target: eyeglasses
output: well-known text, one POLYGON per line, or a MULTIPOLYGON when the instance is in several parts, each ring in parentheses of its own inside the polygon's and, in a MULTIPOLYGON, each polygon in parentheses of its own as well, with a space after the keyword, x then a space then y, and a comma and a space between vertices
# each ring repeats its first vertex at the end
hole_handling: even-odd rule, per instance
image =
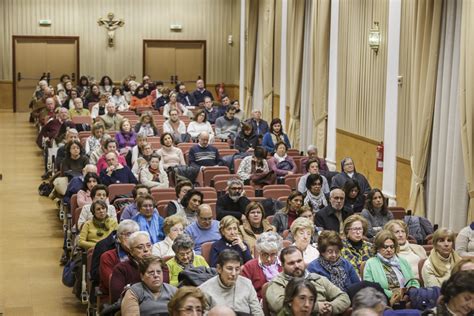
POLYGON ((126 237, 130 237, 133 232, 124 232, 119 235, 126 237))
POLYGON ((395 245, 383 245, 382 249, 386 249, 384 250, 391 249, 395 249, 395 245))
POLYGON ((184 312, 185 315, 190 315, 194 313, 192 312, 195 312, 200 315, 202 315, 203 312, 202 307, 198 306, 194 307, 195 306, 186 306, 177 310, 184 312))
POLYGON ((352 227, 354 228, 349 228, 350 231, 357 232, 362 232, 363 230, 363 228, 359 227, 352 227))
POLYGON ((229 189, 235 191, 242 190, 244 189, 241 187, 232 187, 229 189))
POLYGON ((265 259, 272 258, 273 258, 277 257, 278 253, 272 253, 260 252, 260 256, 265 259))

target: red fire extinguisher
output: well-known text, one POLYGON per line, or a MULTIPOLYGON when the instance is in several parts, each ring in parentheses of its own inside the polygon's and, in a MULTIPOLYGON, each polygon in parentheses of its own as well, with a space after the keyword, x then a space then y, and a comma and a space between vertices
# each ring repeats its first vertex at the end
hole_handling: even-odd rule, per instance
POLYGON ((381 142, 377 145, 376 150, 376 171, 383 172, 383 168, 384 152, 384 147, 383 142, 381 142))

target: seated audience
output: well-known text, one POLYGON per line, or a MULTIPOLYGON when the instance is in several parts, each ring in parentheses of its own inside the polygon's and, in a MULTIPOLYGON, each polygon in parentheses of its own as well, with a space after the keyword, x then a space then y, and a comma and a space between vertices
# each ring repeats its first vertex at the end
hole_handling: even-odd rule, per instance
POLYGON ((97 242, 107 237, 112 231, 116 229, 118 225, 116 219, 108 216, 107 211, 107 204, 103 201, 98 200, 92 203, 90 209, 93 216, 93 219, 85 222, 81 229, 79 237, 78 246, 86 250, 94 247, 97 242))
POLYGON ((349 262, 341 256, 341 251, 343 247, 342 241, 338 233, 331 231, 322 231, 318 238, 318 248, 320 255, 317 259, 313 260, 308 266, 308 271, 324 276, 330 280, 334 284, 343 291, 346 292, 351 285, 360 282, 358 274, 350 262, 349 262))
POLYGON ((176 237, 172 245, 172 249, 175 253, 174 257, 167 261, 166 264, 169 270, 169 281, 171 285, 178 286, 178 276, 180 272, 184 270, 189 268, 200 267, 210 267, 206 261, 202 256, 194 254, 194 241, 190 236, 185 234, 181 234, 176 237))
POLYGON ((321 189, 323 193, 324 194, 328 194, 330 191, 329 185, 327 180, 325 176, 321 175, 319 171, 319 160, 315 159, 309 159, 304 166, 307 173, 303 175, 300 179, 298 183, 298 190, 302 193, 306 193, 308 189, 306 185, 307 181, 307 178, 311 175, 320 175, 322 179, 321 185, 322 185, 321 189))
POLYGON ((350 300, 347 294, 340 290, 337 286, 333 284, 326 278, 315 273, 308 272, 305 268, 302 252, 295 246, 289 246, 281 251, 279 256, 283 271, 272 280, 267 288, 266 295, 267 302, 271 312, 278 314, 283 308, 285 293, 285 289, 293 278, 298 277, 303 277, 315 286, 317 293, 317 302, 314 307, 315 312, 319 314, 330 314, 335 315, 343 313, 350 305, 350 300))
POLYGON ((257 238, 263 233, 266 232, 274 231, 276 230, 268 221, 265 217, 265 212, 263 207, 260 203, 256 202, 250 202, 245 209, 245 220, 242 221, 243 224, 239 227, 244 242, 249 246, 252 256, 254 256, 254 249, 257 238))
POLYGON ((260 109, 254 109, 252 112, 252 118, 248 119, 247 122, 251 124, 253 126, 253 130, 258 137, 263 137, 268 131, 269 133, 269 127, 267 122, 261 118, 262 114, 260 109))
POLYGON ((467 256, 474 257, 474 222, 473 222, 468 226, 467 226, 460 230, 456 238, 456 249, 457 253, 461 256, 467 256))
POLYGON ((241 267, 241 256, 234 250, 226 249, 220 252, 216 260, 217 276, 213 277, 199 286, 199 287, 206 295, 210 308, 219 305, 224 305, 230 307, 235 313, 244 313, 248 315, 263 316, 264 314, 261 306, 259 302, 254 288, 248 279, 240 275, 241 267))
POLYGON ((308 160, 313 159, 317 159, 319 162, 319 170, 322 175, 327 175, 329 171, 328 167, 324 158, 322 158, 318 157, 318 150, 316 146, 314 145, 309 145, 306 152, 307 152, 307 157, 305 157, 301 160, 301 164, 304 166, 306 165, 308 160))
POLYGON ((290 280, 285 290, 285 295, 283 303, 283 308, 278 315, 289 315, 310 316, 315 314, 314 310, 317 298, 317 291, 314 285, 307 279, 298 277, 290 280))
MULTIPOLYGON (((116 218, 116 211, 113 205, 108 204, 108 190, 106 186, 102 184, 96 184, 92 189, 90 194, 93 202, 101 200, 107 204, 107 213, 110 218, 116 218)), ((93 219, 93 215, 91 211, 91 205, 89 204, 83 207, 79 216, 77 225, 78 225, 79 230, 85 222, 93 219)))
POLYGON ((100 179, 98 175, 95 173, 87 173, 84 178, 83 184, 83 188, 77 192, 77 206, 81 208, 86 205, 92 203, 91 191, 96 185, 100 183, 100 179))
POLYGON ((178 85, 178 89, 177 90, 178 92, 177 97, 177 101, 187 107, 195 106, 197 105, 196 101, 192 95, 187 91, 185 84, 182 83, 178 85))
POLYGON ((446 228, 440 228, 433 233, 433 248, 428 258, 425 262, 422 269, 422 277, 425 287, 439 286, 450 277, 452 268, 462 259, 454 250, 455 233, 446 228))
POLYGON ((122 165, 119 161, 118 156, 116 152, 108 152, 105 156, 108 167, 100 172, 101 183, 108 185, 118 183, 130 183, 137 184, 138 182, 128 166, 122 165))
POLYGON ((134 94, 132 95, 130 103, 129 109, 134 111, 136 110, 140 110, 146 108, 152 108, 152 98, 147 94, 144 85, 139 85, 141 86, 138 86, 134 94))
POLYGON ((152 89, 150 95, 153 101, 153 103, 154 105, 156 101, 160 96, 161 98, 162 94, 161 92, 164 87, 164 85, 163 81, 156 81, 155 84, 155 89, 152 89))
POLYGON ((306 192, 306 196, 304 200, 304 204, 308 206, 312 209, 315 214, 320 210, 328 206, 328 202, 324 193, 322 189, 323 179, 322 175, 316 174, 310 174, 306 179, 306 186, 307 190, 306 192))
POLYGON ((196 82, 196 90, 193 91, 192 94, 194 98, 196 101, 196 105, 200 105, 204 102, 204 98, 207 97, 211 98, 211 100, 214 100, 212 93, 208 90, 205 87, 204 81, 202 79, 198 79, 196 82))
MULTIPOLYGON (((358 291, 355 295, 352 300, 352 307, 354 312, 360 311, 366 309, 371 309, 375 311, 375 315, 382 315, 384 311, 387 307, 387 298, 383 293, 372 287, 366 287, 358 291)), ((372 314, 361 314, 359 315, 366 315, 368 316, 372 314)))
POLYGON ((407 234, 408 228, 404 221, 400 220, 392 220, 385 224, 383 229, 391 231, 396 237, 398 242, 399 248, 398 256, 405 259, 410 265, 415 278, 420 278, 419 274, 418 265, 419 261, 427 258, 425 249, 421 245, 409 243, 407 234))
POLYGON ((223 140, 229 139, 234 140, 237 134, 238 130, 240 126, 240 120, 237 118, 235 118, 235 108, 232 106, 228 106, 225 112, 225 115, 220 117, 216 119, 215 126, 216 138, 223 140))
POLYGON ((139 83, 135 81, 135 78, 131 79, 132 78, 124 80, 124 97, 127 103, 130 104, 132 96, 134 95, 138 87, 139 83))
POLYGON ((206 119, 205 120, 210 124, 215 124, 216 120, 221 116, 221 113, 218 108, 214 106, 213 100, 209 97, 205 97, 204 100, 204 111, 206 119))
POLYGON ((366 196, 361 192, 359 184, 358 184, 357 180, 348 179, 343 188, 345 195, 345 202, 344 204, 346 208, 351 209, 355 213, 360 213, 363 209, 365 205, 366 196))
POLYGON ((121 303, 121 315, 125 316, 140 315, 165 314, 168 312, 168 304, 177 291, 177 288, 163 282, 163 268, 164 264, 160 257, 151 256, 143 259, 139 263, 139 269, 141 282, 132 285, 126 292, 121 303))
POLYGON ((232 178, 227 181, 227 192, 222 196, 217 199, 216 206, 216 210, 217 220, 220 220, 224 217, 229 215, 233 216, 242 222, 245 221, 245 210, 250 201, 245 195, 243 182, 237 178, 232 178))
POLYGON ((337 188, 330 191, 330 204, 319 211, 316 215, 315 223, 317 227, 321 227, 326 230, 333 230, 340 233, 343 233, 343 221, 352 214, 351 210, 344 208, 344 201, 345 195, 343 190, 337 188))
MULTIPOLYGON (((97 175, 97 169, 95 165, 91 164, 87 164, 83 169, 81 175, 76 176, 72 178, 69 182, 67 187, 66 192, 63 198, 63 203, 67 205, 70 209, 70 200, 74 194, 78 193, 84 186, 84 180, 85 176, 89 173, 92 173, 97 175)), ((97 181, 100 182, 100 180, 97 181)), ((93 202, 88 203, 89 204, 93 202)))
POLYGON ((139 231, 139 227, 137 223, 131 220, 123 220, 118 226, 116 234, 115 243, 113 248, 104 252, 100 256, 99 266, 100 284, 100 288, 102 293, 107 294, 109 293, 109 281, 114 267, 121 262, 129 260, 128 252, 129 253, 131 249, 128 248, 128 240, 131 235, 136 232, 139 231))
POLYGON ((159 242, 154 244, 152 250, 152 254, 161 258, 174 256, 175 254, 172 248, 173 242, 176 238, 184 232, 185 222, 184 218, 178 215, 173 215, 164 219, 163 230, 165 235, 165 239, 159 242))
POLYGON ((151 144, 147 142, 141 144, 141 150, 139 155, 133 164, 132 168, 132 172, 136 178, 139 178, 140 174, 140 170, 148 167, 153 154, 153 150, 151 144))
POLYGON ((337 187, 338 188, 343 188, 346 181, 350 179, 357 180, 360 186, 362 194, 368 194, 371 189, 370 185, 364 175, 360 174, 361 173, 356 172, 355 165, 351 157, 346 157, 341 162, 341 172, 333 177, 332 180, 331 188, 337 187))
POLYGON ((112 94, 113 86, 113 82, 111 78, 108 76, 106 75, 102 77, 99 83, 99 88, 101 95, 105 95, 109 96, 112 94))
POLYGON ((206 298, 203 292, 198 288, 190 286, 184 286, 179 288, 168 304, 168 312, 170 316, 181 316, 192 315, 193 313, 197 313, 194 315, 203 315, 208 306, 206 298))
POLYGON ((283 270, 277 258, 279 253, 283 247, 282 239, 281 236, 274 232, 269 231, 263 233, 257 238, 255 246, 257 251, 256 258, 249 261, 242 267, 241 275, 251 280, 252 283, 257 293, 258 299, 262 300, 262 289, 264 284, 271 281, 275 277, 283 270))
POLYGON ((132 130, 130 121, 127 119, 123 119, 120 124, 120 130, 115 134, 115 138, 117 142, 119 153, 124 156, 126 156, 136 144, 136 139, 137 135, 134 130, 132 130))
POLYGON ((184 122, 179 118, 178 111, 174 109, 169 111, 169 119, 163 123, 163 132, 168 133, 172 136, 172 140, 176 143, 181 143, 187 141, 189 137, 186 133, 186 126, 184 122))
POLYGON ((448 315, 465 316, 472 315, 473 310, 474 290, 474 271, 461 271, 450 276, 441 286, 441 297, 435 311, 434 309, 435 315, 448 315))
POLYGON ((368 224, 368 237, 373 238, 378 231, 382 230, 384 225, 394 218, 392 212, 388 210, 388 203, 383 194, 379 189, 373 189, 368 193, 366 203, 366 208, 360 213, 367 220, 368 224))
MULTIPOLYGON (((80 142, 76 140, 69 142, 65 145, 65 157, 61 163, 61 168, 60 177, 66 177, 71 178, 75 176, 80 176, 84 167, 89 163, 89 159, 84 153, 82 146, 80 142)), ((66 187, 63 191, 65 192, 66 187)))
POLYGON ((142 113, 140 117, 140 121, 135 125, 134 129, 137 134, 143 134, 149 137, 158 136, 158 130, 157 126, 156 126, 151 112, 147 111, 146 111, 142 113))
POLYGON ((166 132, 161 135, 160 139, 161 147, 156 153, 161 156, 161 160, 164 170, 168 170, 169 167, 182 166, 186 164, 182 150, 178 148, 173 145, 173 136, 168 132, 166 132))
POLYGON ((242 123, 243 122, 245 114, 243 110, 242 111, 241 106, 238 100, 234 100, 229 104, 232 106, 236 109, 235 117, 239 119, 242 123))
MULTIPOLYGON (((168 188, 169 186, 168 176, 162 165, 160 157, 157 153, 152 154, 149 162, 145 163, 143 167, 139 168, 139 179, 140 183, 144 184, 149 188, 168 188)), ((143 159, 142 157, 138 160, 143 159)))
MULTIPOLYGON (((97 122, 92 125, 91 134, 86 140, 85 145, 85 153, 89 156, 98 148, 100 148, 101 144, 104 134, 104 126, 101 122, 97 122)), ((95 163, 98 161, 94 161, 95 163)))
POLYGON ((188 109, 182 104, 177 101, 177 93, 173 91, 170 95, 170 101, 164 106, 163 111, 163 116, 168 119, 170 118, 170 112, 171 110, 175 110, 177 111, 179 116, 189 116, 190 113, 188 109))
POLYGON ((132 197, 135 201, 125 206, 126 207, 122 210, 121 217, 121 221, 126 219, 130 219, 134 217, 138 212, 137 203, 136 203, 138 198, 141 197, 151 194, 151 190, 144 185, 142 184, 137 184, 132 190, 132 197))
POLYGON ((270 130, 263 135, 262 145, 269 153, 273 154, 276 150, 276 144, 281 142, 285 143, 287 148, 292 148, 288 137, 283 131, 282 123, 279 118, 276 118, 271 121, 270 130))
POLYGON ((189 151, 189 165, 193 167, 199 168, 207 166, 214 166, 223 165, 223 161, 220 157, 219 152, 217 148, 209 144, 209 140, 210 136, 207 132, 201 132, 199 135, 198 144, 194 145, 189 151))
POLYGON ((78 92, 78 94, 81 98, 85 98, 85 97, 88 93, 90 89, 89 82, 89 80, 87 76, 81 76, 79 80, 78 84, 76 88, 78 92))
POLYGON ((101 95, 98 102, 92 106, 91 111, 91 117, 95 120, 96 118, 101 116, 107 114, 107 109, 106 105, 109 99, 106 95, 101 95))
POLYGON ((222 236, 221 239, 213 243, 210 253, 210 266, 215 267, 218 261, 218 257, 221 252, 226 249, 231 249, 237 252, 241 258, 244 263, 252 259, 249 247, 242 239, 239 233, 239 220, 232 216, 226 216, 220 221, 220 225, 219 230, 222 236))
POLYGON ((274 184, 275 178, 273 171, 270 171, 266 158, 266 150, 262 147, 256 147, 252 155, 247 156, 244 158, 242 160, 237 171, 237 174, 242 181, 246 184, 257 185, 274 184))
POLYGON ((299 217, 294 220, 290 228, 294 240, 294 244, 303 254, 303 258, 306 265, 307 265, 319 257, 320 254, 317 248, 311 243, 312 237, 314 234, 314 226, 312 222, 308 219, 303 217, 299 217))
POLYGON ((255 149, 259 144, 259 139, 257 135, 253 130, 253 126, 249 123, 241 122, 241 128, 234 140, 234 148, 238 150, 241 153, 245 153, 250 150, 255 149))
POLYGON ((366 261, 374 255, 372 248, 372 244, 365 240, 364 241, 364 236, 366 236, 368 227, 367 221, 361 215, 351 215, 344 220, 343 227, 343 234, 345 238, 342 240, 343 246, 341 251, 342 257, 349 261, 357 272, 359 273, 361 264, 366 261))
POLYGON ((231 102, 229 97, 225 94, 220 94, 220 98, 221 104, 218 105, 218 109, 220 114, 220 116, 224 116, 227 110, 231 105, 231 102))
POLYGON ((120 129, 120 123, 124 118, 123 116, 117 113, 116 112, 115 104, 108 102, 106 106, 106 114, 102 115, 99 117, 102 121, 107 131, 116 131, 120 129))
POLYGON ((303 204, 303 200, 304 196, 299 192, 293 191, 288 197, 285 208, 278 210, 275 214, 272 221, 272 225, 276 228, 276 232, 280 234, 284 231, 289 229, 293 222, 297 217, 297 211, 301 208, 303 204))
POLYGON ((137 198, 137 204, 138 214, 133 217, 132 220, 136 221, 139 226, 141 231, 145 231, 149 234, 152 244, 162 241, 165 237, 163 230, 163 224, 164 220, 158 213, 155 209, 153 199, 151 195, 145 195, 145 196, 137 198))
POLYGON ((187 222, 186 225, 189 225, 193 223, 197 220, 197 214, 199 206, 203 203, 204 195, 199 190, 192 189, 187 191, 187 192, 184 196, 181 201, 183 208, 178 210, 177 210, 176 214, 181 216, 185 218, 187 222))
POLYGON ((187 127, 187 132, 190 136, 193 141, 198 140, 199 135, 204 132, 208 134, 209 139, 212 143, 214 140, 214 133, 213 129, 211 125, 208 121, 206 121, 207 117, 205 116, 207 115, 204 110, 200 110, 195 114, 194 119, 194 120, 189 123, 187 127))
POLYGON ((169 95, 171 91, 169 88, 165 87, 161 89, 161 95, 157 97, 155 102, 154 104, 154 108, 162 112, 163 111, 163 107, 170 101, 169 95))
POLYGON ((201 254, 201 245, 206 242, 213 242, 218 240, 222 237, 219 231, 219 221, 213 219, 213 215, 211 207, 207 204, 202 204, 198 207, 197 216, 197 220, 193 223, 186 227, 185 232, 187 234, 194 240, 195 245, 194 252, 199 255, 201 254))
POLYGON ((269 169, 273 171, 277 177, 277 179, 283 177, 287 175, 291 175, 297 173, 297 168, 296 164, 291 156, 287 155, 287 151, 288 149, 287 145, 283 142, 278 142, 275 146, 275 151, 272 158, 268 159, 269 169))
POLYGON ((401 289, 409 286, 419 287, 418 281, 415 280, 411 267, 407 261, 397 255, 399 248, 397 239, 393 233, 387 230, 381 230, 375 237, 374 244, 374 248, 377 253, 375 257, 371 258, 366 262, 363 274, 363 279, 367 281, 375 282, 381 285, 385 293, 390 300, 391 305, 400 301, 403 297, 401 289))
POLYGON ((74 108, 69 110, 69 114, 71 118, 81 116, 91 116, 90 112, 88 109, 84 108, 84 106, 83 102, 81 98, 78 97, 73 100, 74 106, 74 108))
POLYGON ((189 181, 181 181, 176 184, 175 189, 177 199, 175 200, 171 200, 166 207, 168 216, 175 214, 178 212, 183 213, 184 211, 184 207, 182 203, 181 202, 183 198, 189 190, 193 189, 193 184, 189 181))
MULTIPOLYGON (((109 142, 109 140, 112 140, 114 144, 112 145, 114 149, 113 149, 115 152, 116 148, 116 143, 114 138, 113 138, 108 134, 104 134, 101 139, 100 142, 100 146, 95 148, 94 150, 90 152, 89 157, 89 162, 92 164, 97 165, 100 159, 102 158, 101 164, 102 163, 105 167, 106 165, 104 154, 108 152, 108 146, 107 142, 109 142)), ((122 157, 123 161, 125 161, 124 157, 123 159, 122 157)))
POLYGON ((117 111, 127 111, 129 107, 129 106, 122 92, 121 88, 115 86, 112 90, 112 94, 109 98, 109 102, 113 104, 116 108, 117 111))
POLYGON ((132 153, 131 160, 132 166, 135 165, 136 162, 138 158, 143 156, 143 146, 148 143, 147 140, 147 136, 144 134, 138 133, 136 139, 136 144, 132 149, 132 153))

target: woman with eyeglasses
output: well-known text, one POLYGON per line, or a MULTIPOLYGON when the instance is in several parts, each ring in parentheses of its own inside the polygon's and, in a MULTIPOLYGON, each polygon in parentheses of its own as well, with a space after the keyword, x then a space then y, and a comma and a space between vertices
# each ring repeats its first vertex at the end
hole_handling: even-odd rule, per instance
POLYGON ((254 249, 257 238, 264 232, 272 231, 276 230, 268 221, 265 217, 264 207, 258 202, 252 202, 246 206, 244 215, 246 219, 243 223, 239 228, 241 234, 245 243, 249 246, 252 256, 254 256, 254 249))
POLYGON ((166 314, 168 311, 168 304, 177 291, 177 289, 173 286, 163 282, 163 263, 160 257, 151 256, 140 261, 139 267, 141 282, 134 284, 128 289, 123 298, 121 305, 121 315, 127 316, 138 315, 147 315, 166 314))
POLYGON ((190 315, 201 316, 207 308, 207 301, 205 296, 203 292, 198 288, 190 286, 184 286, 178 289, 178 290, 168 304, 168 311, 170 316, 185 316, 190 315))
POLYGON ((366 219, 359 215, 351 215, 344 221, 343 226, 344 231, 343 248, 341 252, 343 257, 349 261, 353 266, 355 270, 359 273, 361 264, 373 256, 372 244, 365 240, 368 225, 366 219))
POLYGON ((282 271, 282 268, 277 258, 280 251, 283 247, 283 242, 281 236, 274 232, 264 232, 257 238, 255 246, 257 251, 256 258, 249 261, 242 267, 241 275, 251 280, 252 283, 257 293, 259 300, 262 300, 262 289, 264 284, 270 281, 282 271))
POLYGON ((414 277, 412 270, 409 264, 405 259, 398 256, 397 254, 399 250, 398 240, 392 232, 387 230, 382 230, 375 236, 374 247, 376 253, 375 257, 369 259, 366 263, 363 274, 363 280, 378 283, 383 288, 385 293, 390 300, 392 306, 399 301, 402 297, 401 289, 405 287, 419 287, 419 284, 414 277))
POLYGON ((202 256, 194 254, 194 241, 188 234, 182 234, 177 236, 173 242, 172 249, 175 254, 174 257, 167 261, 166 264, 169 270, 169 280, 171 285, 178 286, 179 282, 178 277, 180 272, 184 270, 189 268, 202 267, 210 267, 206 261, 202 256))
POLYGON ((131 219, 138 223, 140 227, 140 230, 145 231, 149 233, 152 244, 162 241, 165 237, 163 231, 163 224, 164 220, 158 213, 155 209, 154 205, 154 201, 151 195, 147 194, 147 195, 139 197, 137 200, 137 205, 138 213, 131 219))
POLYGON ((174 256, 175 254, 172 248, 173 242, 176 238, 183 233, 186 223, 183 217, 178 215, 173 215, 168 217, 164 219, 163 229, 166 236, 164 240, 154 244, 152 250, 152 254, 161 258, 174 256))

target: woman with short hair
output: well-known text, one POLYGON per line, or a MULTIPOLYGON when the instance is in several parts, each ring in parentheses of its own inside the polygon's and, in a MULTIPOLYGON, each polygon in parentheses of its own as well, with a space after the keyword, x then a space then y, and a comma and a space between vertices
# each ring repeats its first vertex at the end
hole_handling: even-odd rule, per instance
POLYGON ((182 316, 193 315, 193 313, 198 316, 202 315, 207 308, 208 304, 205 296, 201 289, 190 286, 184 286, 178 289, 178 290, 168 304, 168 312, 170 316, 182 316))
POLYGON ((200 110, 194 115, 194 120, 189 123, 187 128, 187 132, 193 140, 197 140, 199 136, 202 132, 207 132, 209 135, 209 142, 212 143, 215 135, 213 129, 211 125, 207 120, 207 115, 205 110, 200 110))
POLYGON ((173 243, 176 238, 183 233, 186 225, 184 218, 178 215, 173 215, 165 218, 163 226, 163 230, 165 234, 165 239, 159 242, 154 244, 152 250, 152 254, 161 258, 173 256, 176 255, 172 248, 173 243))
POLYGON ((287 144, 283 142, 278 142, 275 146, 275 151, 272 158, 271 157, 268 161, 269 168, 274 172, 277 177, 277 179, 289 175, 295 174, 297 171, 297 167, 292 157, 287 154, 288 148, 289 148, 287 144))
POLYGON ((82 171, 89 162, 88 157, 84 153, 83 148, 80 142, 76 140, 73 140, 65 145, 65 157, 61 163, 61 171, 60 173, 61 177, 71 177, 78 176, 82 175, 82 171))
MULTIPOLYGON (((137 140, 136 141, 137 135, 133 129, 132 129, 130 121, 127 119, 123 119, 120 123, 120 129, 115 135, 115 136, 120 154, 124 156, 128 154, 136 144, 137 140)), ((131 153, 130 156, 131 158, 131 153)))
POLYGON ((305 264, 309 264, 320 256, 320 254, 318 250, 311 242, 312 237, 315 233, 314 228, 314 224, 309 219, 302 217, 298 217, 292 224, 290 229, 294 240, 294 245, 303 253, 303 257, 305 264))
POLYGON ((322 189, 323 179, 321 175, 317 174, 310 174, 306 180, 306 196, 304 200, 305 205, 307 205, 311 207, 314 213, 318 212, 321 209, 327 206, 328 204, 326 197, 322 189))
POLYGON ((183 153, 181 149, 174 146, 174 141, 173 136, 169 133, 163 133, 160 138, 161 148, 157 152, 161 157, 162 162, 164 170, 168 170, 169 167, 182 166, 186 165, 183 153))
POLYGON ((177 101, 177 93, 173 91, 170 95, 170 99, 168 103, 164 106, 163 112, 163 116, 168 119, 169 119, 170 115, 170 113, 169 115, 170 110, 174 110, 178 111, 178 115, 188 116, 189 114, 189 110, 182 104, 177 101))
POLYGON ((256 147, 252 154, 245 157, 242 160, 237 171, 237 174, 242 181, 246 184, 255 185, 260 185, 273 184, 275 180, 274 174, 270 170, 266 158, 267 154, 265 149, 262 147, 256 147))
POLYGON ((263 207, 260 203, 256 202, 250 202, 247 206, 244 214, 246 219, 243 223, 239 228, 241 234, 245 243, 249 246, 252 256, 254 256, 254 247, 257 239, 262 233, 276 230, 268 221, 265 217, 265 212, 263 207))
POLYGON ((100 148, 102 139, 103 139, 105 128, 102 122, 97 122, 92 125, 91 131, 91 135, 86 139, 85 148, 85 153, 89 156, 90 156, 92 152, 98 148, 100 148))
MULTIPOLYGON (((138 177, 139 182, 145 185, 149 188, 169 188, 169 183, 168 176, 162 165, 160 157, 157 153, 152 153, 149 162, 144 164, 143 166, 139 168, 138 177)), ((140 160, 141 158, 137 159, 140 160)))
POLYGON ((372 245, 368 241, 364 240, 368 228, 368 224, 364 217, 356 214, 348 217, 343 223, 343 227, 345 239, 343 239, 343 248, 341 252, 343 257, 349 261, 353 266, 355 270, 359 273, 361 264, 373 256, 373 252, 372 245))
POLYGON ((138 223, 140 227, 140 230, 149 232, 151 243, 153 244, 163 240, 165 238, 163 230, 163 224, 164 220, 158 213, 155 209, 154 201, 151 195, 147 194, 137 198, 137 205, 138 213, 132 219, 138 223))
POLYGON ((117 228, 118 224, 115 218, 109 217, 107 211, 108 208, 106 202, 99 200, 92 203, 90 210, 93 215, 93 219, 86 221, 82 227, 80 232, 78 246, 86 250, 94 247, 97 242, 105 238, 113 231, 117 228))
POLYGON ((434 311, 435 315, 448 316, 466 316, 471 315, 474 308, 473 302, 474 300, 474 271, 461 271, 450 276, 441 286, 441 296, 438 305, 434 311))

